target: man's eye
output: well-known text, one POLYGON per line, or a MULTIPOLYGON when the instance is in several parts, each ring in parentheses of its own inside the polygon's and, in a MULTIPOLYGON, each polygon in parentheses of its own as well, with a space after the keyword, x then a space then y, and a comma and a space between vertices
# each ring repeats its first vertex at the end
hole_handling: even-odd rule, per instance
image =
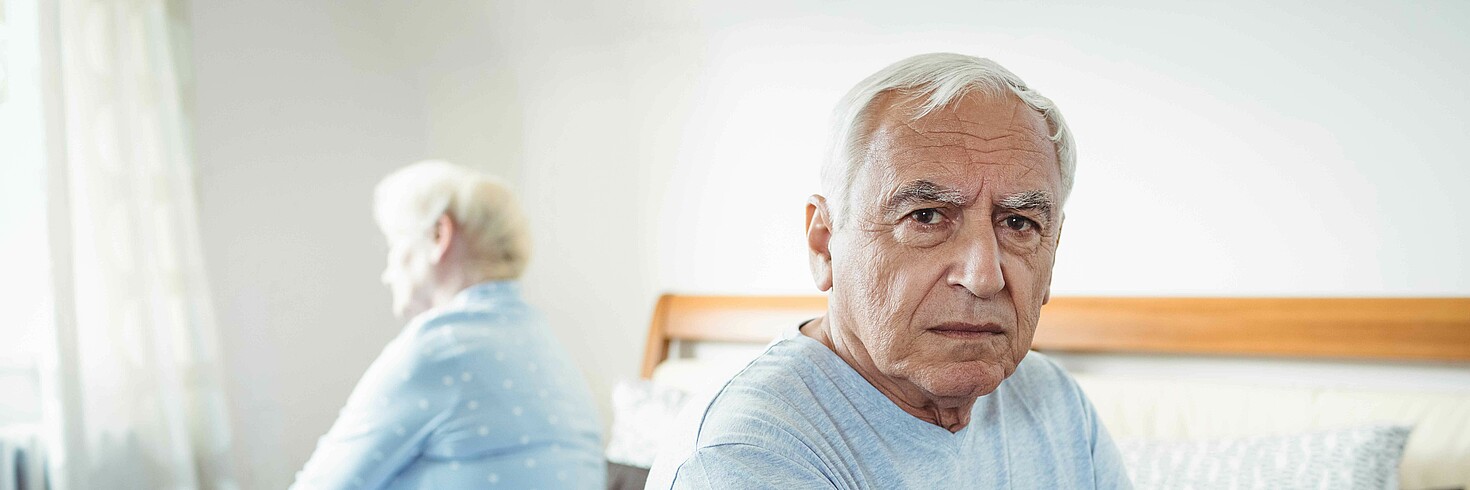
POLYGON ((910 213, 910 216, 916 221, 922 224, 931 225, 939 223, 942 216, 937 209, 931 208, 925 208, 910 213))
POLYGON ((1009 228, 1015 231, 1021 232, 1033 230, 1036 225, 1032 220, 1018 216, 1012 216, 1005 219, 1004 224, 1009 228))

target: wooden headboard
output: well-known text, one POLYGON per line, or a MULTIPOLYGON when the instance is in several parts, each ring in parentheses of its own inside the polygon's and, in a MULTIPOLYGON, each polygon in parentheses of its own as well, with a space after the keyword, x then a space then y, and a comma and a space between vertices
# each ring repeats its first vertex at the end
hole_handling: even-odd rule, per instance
MULTIPOLYGON (((1032 348, 1045 351, 1157 353, 1360 359, 1470 361, 1470 298, 1162 298, 1058 297, 1043 308, 1032 348)), ((764 343, 776 337, 782 330, 826 312, 825 296, 704 296, 663 294, 653 314, 641 374, 646 379, 667 356, 671 340, 764 343)))

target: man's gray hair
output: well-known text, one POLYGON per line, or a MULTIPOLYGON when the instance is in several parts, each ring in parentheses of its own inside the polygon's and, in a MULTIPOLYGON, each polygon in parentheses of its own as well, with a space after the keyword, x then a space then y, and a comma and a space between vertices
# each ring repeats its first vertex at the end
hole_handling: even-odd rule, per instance
POLYGON ((484 279, 502 280, 518 278, 524 270, 530 255, 530 239, 526 219, 510 189, 501 179, 442 161, 430 160, 416 163, 395 171, 384 178, 375 189, 374 216, 379 226, 390 242, 431 239, 434 227, 440 216, 448 215, 455 223, 470 252, 470 266, 487 275, 484 279))
POLYGON ((950 53, 930 53, 907 58, 882 69, 856 85, 838 104, 834 113, 832 143, 822 170, 822 187, 837 222, 842 222, 846 213, 848 192, 859 167, 865 162, 867 148, 881 107, 873 107, 881 94, 893 91, 923 103, 911 119, 916 120, 934 111, 950 105, 972 91, 977 91, 988 96, 1000 96, 1009 92, 1042 115, 1051 133, 1049 137, 1055 144, 1061 178, 1061 203, 1065 203, 1072 187, 1075 167, 1075 143, 1060 112, 1052 101, 1031 89, 1018 77, 1000 65, 988 59, 950 53))

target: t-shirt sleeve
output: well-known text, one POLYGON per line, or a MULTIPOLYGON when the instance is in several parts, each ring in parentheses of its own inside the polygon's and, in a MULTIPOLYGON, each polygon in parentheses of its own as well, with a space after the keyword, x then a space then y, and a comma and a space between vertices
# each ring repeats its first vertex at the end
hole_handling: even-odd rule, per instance
POLYGON ((350 488, 379 488, 392 479, 420 454, 423 442, 452 413, 457 402, 457 392, 440 378, 455 376, 458 359, 431 345, 417 343, 400 350, 386 349, 363 376, 328 433, 319 439, 317 447, 292 486, 292 490, 350 488))
POLYGON ((740 443, 729 443, 703 447, 694 452, 679 468, 675 474, 672 489, 717 489, 730 488, 784 490, 831 489, 836 487, 819 469, 809 463, 792 459, 756 445, 740 443))

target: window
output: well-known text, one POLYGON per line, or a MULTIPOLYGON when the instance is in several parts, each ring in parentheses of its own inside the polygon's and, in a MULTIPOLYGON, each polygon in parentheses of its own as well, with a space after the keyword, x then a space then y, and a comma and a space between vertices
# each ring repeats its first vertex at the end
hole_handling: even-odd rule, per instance
POLYGON ((44 156, 44 129, 41 104, 37 0, 0 0, 0 395, 0 427, 38 422, 40 417, 37 366, 37 353, 51 313, 50 266, 47 235, 47 177, 44 156))

